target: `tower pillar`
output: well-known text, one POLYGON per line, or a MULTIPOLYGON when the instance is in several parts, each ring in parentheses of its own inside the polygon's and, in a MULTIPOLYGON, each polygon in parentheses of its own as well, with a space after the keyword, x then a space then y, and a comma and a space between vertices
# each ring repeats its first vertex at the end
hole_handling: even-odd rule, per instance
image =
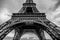
POLYGON ((26 0, 26 3, 33 3, 33 0, 26 0))

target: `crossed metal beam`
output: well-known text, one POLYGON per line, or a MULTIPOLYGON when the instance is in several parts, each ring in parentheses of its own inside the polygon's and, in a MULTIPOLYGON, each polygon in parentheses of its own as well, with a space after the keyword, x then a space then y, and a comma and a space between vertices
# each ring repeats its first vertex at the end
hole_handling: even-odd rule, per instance
MULTIPOLYGON (((59 40, 60 38, 60 30, 56 28, 59 26, 53 25, 52 26, 53 23, 49 21, 50 22, 44 22, 46 26, 44 26, 42 25, 42 27, 40 27, 40 29, 39 30, 35 29, 36 32, 39 36, 40 40, 46 40, 46 38, 44 36, 44 31, 45 31, 51 36, 53 40, 59 40)), ((21 28, 20 30, 17 26, 16 28, 17 25, 13 26, 14 25, 11 26, 6 27, 7 25, 6 24, 8 23, 10 25, 10 21, 9 23, 7 22, 4 24, 6 25, 1 26, 0 24, 0 40, 3 40, 6 36, 6 35, 12 31, 13 30, 15 30, 15 35, 13 39, 14 40, 16 40, 16 37, 18 36, 18 39, 17 40, 19 40, 19 39, 21 36, 22 31, 23 32, 21 28), (19 36, 19 35, 20 35, 20 36, 19 36)), ((39 26, 41 26, 41 25, 36 25, 39 26)), ((22 26, 21 24, 20 26, 22 26)))

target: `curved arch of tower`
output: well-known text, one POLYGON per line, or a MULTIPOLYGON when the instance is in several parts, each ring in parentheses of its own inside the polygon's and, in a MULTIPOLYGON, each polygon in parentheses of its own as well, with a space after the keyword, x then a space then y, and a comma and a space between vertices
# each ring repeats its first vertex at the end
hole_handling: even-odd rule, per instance
POLYGON ((6 22, 1 25, 0 26, 0 40, 3 40, 6 36, 6 35, 12 31, 13 30, 15 30, 15 34, 13 40, 20 40, 21 36, 24 34, 29 32, 34 33, 38 36, 40 40, 46 40, 46 38, 44 34, 44 30, 45 31, 50 35, 53 40, 60 40, 60 31, 58 26, 57 26, 53 23, 47 19, 45 13, 40 13, 36 7, 36 4, 32 1, 34 0, 26 0, 26 3, 23 3, 23 7, 21 9, 18 13, 13 13, 12 18, 6 22))

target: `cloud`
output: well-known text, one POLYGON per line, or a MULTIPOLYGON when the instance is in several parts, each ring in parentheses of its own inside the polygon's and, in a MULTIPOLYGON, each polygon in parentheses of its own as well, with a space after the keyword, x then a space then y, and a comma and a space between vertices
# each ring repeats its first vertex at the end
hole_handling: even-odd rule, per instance
POLYGON ((12 15, 8 10, 7 8, 3 8, 0 12, 0 24, 1 24, 9 20, 10 18, 11 20, 11 15, 12 15))
POLYGON ((27 33, 23 35, 22 35, 21 39, 24 38, 28 38, 29 39, 31 37, 35 37, 33 38, 39 39, 38 36, 33 33, 27 33))
POLYGON ((53 2, 56 2, 54 4, 50 6, 46 12, 47 18, 54 23, 59 26, 60 26, 60 22, 59 24, 60 18, 60 0, 53 0, 53 2))
POLYGON ((54 0, 58 2, 55 4, 54 10, 58 8, 60 5, 60 0, 54 0))

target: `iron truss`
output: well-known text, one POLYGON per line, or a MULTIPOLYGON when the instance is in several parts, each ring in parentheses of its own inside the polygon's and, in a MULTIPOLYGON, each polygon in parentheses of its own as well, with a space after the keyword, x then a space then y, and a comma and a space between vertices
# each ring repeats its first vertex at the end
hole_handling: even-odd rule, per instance
POLYGON ((57 26, 53 23, 47 19, 45 13, 39 13, 39 12, 36 7, 36 4, 32 2, 34 1, 30 0, 32 1, 28 0, 26 1, 27 2, 23 4, 23 8, 18 12, 20 13, 13 13, 12 18, 6 22, 1 25, 0 26, 0 40, 3 40, 6 36, 7 34, 8 36, 8 32, 9 33, 13 30, 15 30, 15 34, 13 40, 19 40, 24 33, 29 32, 35 33, 39 38, 41 40, 46 40, 44 33, 45 30, 50 36, 51 36, 53 40, 60 40, 60 27, 57 26), (29 4, 29 5, 28 6, 28 4, 29 4), (29 10, 28 11, 28 9, 29 9, 29 10), (29 14, 28 15, 28 13, 29 13, 29 14), (28 30, 28 31, 27 32, 27 30, 28 30))
MULTIPOLYGON (((39 37, 41 40, 46 40, 45 36, 43 35, 45 30, 52 37, 53 40, 57 40, 60 39, 60 30, 59 27, 55 25, 56 25, 47 19, 45 21, 43 21, 44 19, 43 20, 38 20, 38 21, 32 21, 32 24, 29 24, 29 21, 27 22, 27 24, 24 21, 22 22, 19 20, 21 18, 17 17, 18 18, 12 17, 12 19, 11 19, 1 25, 0 25, 0 40, 3 40, 5 36, 13 30, 15 30, 16 33, 15 33, 14 40, 16 40, 16 38, 18 36, 18 39, 17 40, 19 39, 20 36, 23 36, 21 34, 23 34, 24 31, 23 31, 24 30, 24 27, 22 28, 23 25, 36 25, 36 28, 37 26, 40 26, 36 29, 33 26, 33 29, 35 29, 36 34, 37 33, 37 35, 39 35, 39 37), (16 19, 18 19, 17 21, 16 19), (38 31, 37 29, 39 29, 38 31), (19 30, 16 29, 19 29, 19 30), (19 30, 21 30, 19 31, 19 30), (40 30, 42 30, 40 31, 40 30), (19 27, 18 26, 19 26, 19 27), (20 28, 20 29, 19 28, 20 28), (18 32, 19 31, 19 32, 18 32), (21 32, 20 32, 21 31, 21 32)), ((43 18, 43 17, 42 17, 43 18)), ((31 21, 30 22, 31 22, 31 21)), ((31 29, 31 28, 30 28, 31 29)))

